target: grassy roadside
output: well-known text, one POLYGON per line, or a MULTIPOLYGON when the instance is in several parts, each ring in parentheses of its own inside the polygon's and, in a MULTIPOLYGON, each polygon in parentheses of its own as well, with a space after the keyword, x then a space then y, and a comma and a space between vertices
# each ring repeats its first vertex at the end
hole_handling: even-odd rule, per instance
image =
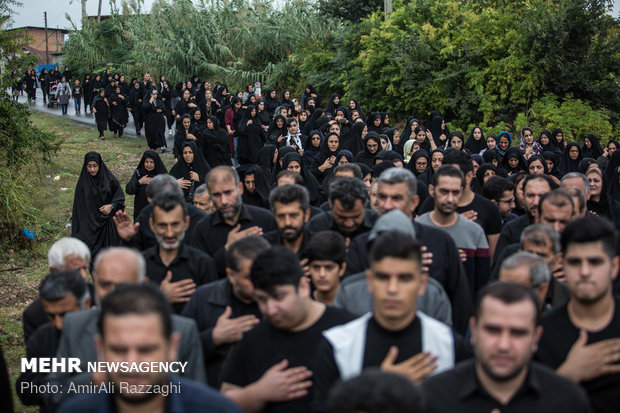
MULTIPOLYGON (((37 209, 38 225, 34 230, 37 236, 31 250, 15 250, 12 255, 7 251, 0 251, 0 344, 7 360, 12 386, 19 375, 21 357, 25 356, 25 347, 23 341, 22 312, 38 294, 37 288, 40 281, 47 273, 46 256, 50 245, 59 238, 72 235, 70 227, 74 191, 81 169, 85 152, 91 151, 100 152, 107 166, 117 178, 123 188, 129 180, 139 161, 144 150, 148 149, 144 138, 108 138, 104 141, 97 139, 98 133, 95 128, 66 119, 33 111, 31 118, 34 124, 43 129, 52 132, 62 139, 61 148, 55 156, 51 164, 43 164, 36 160, 32 160, 34 178, 34 190, 31 196, 37 209)), ((15 395, 14 400, 16 412, 37 412, 39 407, 25 407, 19 403, 19 399, 15 395)), ((133 211, 133 196, 126 197, 126 211, 131 215, 133 211)), ((169 169, 172 165, 172 154, 163 154, 162 158, 169 169)))

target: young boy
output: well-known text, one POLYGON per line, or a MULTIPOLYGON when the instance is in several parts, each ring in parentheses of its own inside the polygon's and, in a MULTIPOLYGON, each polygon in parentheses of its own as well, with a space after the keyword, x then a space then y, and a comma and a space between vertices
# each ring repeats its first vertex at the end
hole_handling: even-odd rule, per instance
POLYGON ((313 236, 311 240, 307 245, 306 254, 311 277, 314 288, 313 297, 316 301, 332 306, 335 297, 340 287, 340 280, 344 273, 346 268, 345 255, 346 255, 345 242, 344 238, 339 234, 333 231, 321 231, 313 236))

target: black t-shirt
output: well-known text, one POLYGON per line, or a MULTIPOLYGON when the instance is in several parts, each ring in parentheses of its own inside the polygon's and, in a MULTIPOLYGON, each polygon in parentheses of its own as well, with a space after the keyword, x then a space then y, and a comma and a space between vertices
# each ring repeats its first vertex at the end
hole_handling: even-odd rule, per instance
MULTIPOLYGON (((226 382, 237 386, 244 387, 260 379, 267 370, 284 359, 288 359, 289 367, 302 366, 312 369, 317 353, 318 345, 323 331, 337 325, 351 321, 355 317, 344 311, 327 306, 322 316, 311 326, 303 331, 293 332, 277 329, 264 320, 246 334, 242 340, 235 348, 224 369, 222 382, 226 382)), ((311 390, 307 396, 292 401, 279 403, 270 403, 265 407, 264 412, 310 412, 311 390)))
MULTIPOLYGON (((579 329, 571 322, 567 309, 567 304, 553 310, 545 315, 542 320, 543 332, 536 355, 536 359, 554 369, 558 368, 565 360, 571 348, 579 336, 579 329)), ((620 405, 620 373, 606 375, 586 382, 581 383, 587 392, 594 412, 617 412, 620 405)), ((620 298, 615 297, 615 312, 610 324, 599 332, 588 332, 588 345, 607 339, 620 337, 620 298)))
MULTIPOLYGON (((459 206, 456 211, 460 214, 472 210, 476 211, 478 213, 478 217, 475 222, 481 225, 486 235, 492 235, 499 234, 502 230, 502 225, 501 216, 497 207, 495 204, 482 196, 478 194, 474 194, 474 199, 470 204, 463 206, 459 206)), ((434 209, 434 200, 430 195, 424 202, 420 208, 418 214, 421 215, 434 209)))

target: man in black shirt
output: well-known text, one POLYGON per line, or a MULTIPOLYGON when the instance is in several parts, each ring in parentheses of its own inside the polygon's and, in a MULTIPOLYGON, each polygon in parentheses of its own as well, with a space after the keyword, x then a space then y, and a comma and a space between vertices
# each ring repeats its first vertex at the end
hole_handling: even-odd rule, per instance
POLYGON ((309 240, 310 234, 304 230, 304 226, 308 221, 310 217, 310 204, 309 195, 307 189, 300 185, 284 185, 273 189, 270 194, 269 201, 278 229, 264 234, 264 237, 273 245, 283 245, 295 253, 302 260, 305 256, 305 247, 309 240))
POLYGON ((216 212, 209 215, 199 222, 194 231, 192 239, 192 245, 209 254, 215 261, 219 277, 225 277, 225 250, 233 242, 246 236, 253 235, 259 235, 277 228, 271 213, 263 208, 243 204, 241 198, 243 187, 236 172, 232 167, 224 166, 219 166, 214 168, 207 174, 206 181, 216 212))
POLYGON ((531 361, 542 332, 539 322, 539 311, 536 298, 530 289, 520 284, 498 282, 488 285, 478 292, 475 315, 471 322, 471 342, 474 348, 475 359, 461 363, 453 370, 431 378, 422 384, 430 412, 552 412, 589 412, 587 397, 580 387, 543 366, 531 361))
POLYGON ((311 299, 308 278, 303 276, 303 271, 295 254, 285 247, 277 246, 258 255, 252 265, 251 276, 256 299, 264 320, 247 334, 236 346, 224 369, 222 392, 236 402, 247 412, 265 411, 270 412, 310 412, 312 373, 311 368, 314 363, 321 334, 324 330, 351 320, 351 316, 341 310, 328 307, 311 299))
POLYGON ((314 411, 324 411, 323 402, 330 388, 340 379, 349 379, 360 374, 364 368, 380 366, 382 370, 403 375, 414 381, 420 381, 432 374, 452 369, 456 360, 463 358, 467 353, 463 341, 456 338, 451 328, 417 310, 417 298, 424 293, 428 278, 422 271, 421 245, 408 234, 394 231, 382 233, 375 241, 370 252, 371 268, 366 272, 368 287, 373 296, 373 311, 346 324, 329 329, 323 333, 324 339, 320 344, 315 371, 316 392, 314 400, 314 411))
POLYGON ((612 284, 617 275, 620 266, 619 259, 616 255, 617 235, 613 227, 607 220, 594 216, 587 216, 571 223, 565 228, 561 238, 565 278, 570 292, 570 301, 565 305, 555 309, 544 317, 542 323, 544 331, 536 356, 538 360, 557 370, 558 373, 582 385, 588 393, 594 412, 616 412, 620 403, 620 340, 620 299, 612 295, 612 284))
POLYGON ((308 231, 313 234, 325 230, 332 230, 341 234, 347 241, 347 245, 357 236, 363 234, 368 233, 372 228, 378 216, 374 211, 365 209, 368 198, 368 192, 362 180, 356 178, 344 177, 337 177, 330 183, 328 198, 331 211, 323 213, 312 218, 306 226, 308 231))
POLYGON ((250 279, 250 270, 253 262, 257 255, 270 248, 269 242, 259 236, 249 236, 233 242, 226 252, 226 268, 227 278, 197 288, 184 309, 182 315, 192 318, 196 321, 203 347, 207 376, 207 381, 211 386, 219 388, 221 384, 221 373, 224 362, 230 355, 235 343, 239 342, 245 333, 257 324, 261 316, 254 298, 254 288, 250 279))
MULTIPOLYGON (((32 335, 26 344, 26 359, 55 357, 58 349, 65 314, 82 310, 89 308, 91 299, 86 282, 80 273, 76 271, 56 271, 48 275, 41 283, 39 287, 40 296, 44 310, 49 322, 39 327, 32 335)), ((49 411, 44 405, 44 401, 39 392, 34 390, 40 385, 46 385, 46 373, 38 373, 26 371, 19 376, 16 383, 16 393, 24 405, 40 405, 40 413, 49 411)))
POLYGON ((208 283, 217 279, 215 264, 209 255, 184 243, 184 239, 190 220, 187 214, 187 205, 183 197, 170 192, 157 195, 153 201, 152 216, 149 223, 158 243, 157 247, 153 247, 143 252, 147 268, 147 275, 151 281, 158 284, 162 291, 173 305, 174 311, 179 315, 197 286, 208 283))

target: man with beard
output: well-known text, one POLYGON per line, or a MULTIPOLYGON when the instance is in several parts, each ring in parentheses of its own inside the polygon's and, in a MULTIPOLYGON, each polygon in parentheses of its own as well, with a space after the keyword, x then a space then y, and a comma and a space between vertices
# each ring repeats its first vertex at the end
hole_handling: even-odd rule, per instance
POLYGON ((219 389, 223 364, 234 348, 235 343, 239 342, 246 333, 259 322, 260 314, 254 298, 254 290, 250 277, 250 269, 255 258, 262 252, 270 248, 269 243, 263 238, 259 236, 249 236, 233 242, 226 252, 226 278, 210 284, 199 287, 184 308, 182 315, 191 318, 196 321, 203 347, 208 384, 219 389))
POLYGON ((468 278, 468 282, 473 299, 477 290, 481 288, 488 281, 490 272, 489 247, 484 232, 480 226, 462 216, 456 212, 461 193, 466 184, 465 178, 461 170, 451 165, 442 165, 433 176, 433 182, 429 187, 429 193, 434 199, 434 210, 417 218, 418 222, 443 230, 453 238, 456 245, 467 257, 463 264, 468 278))
POLYGON ((225 251, 235 240, 251 235, 262 235, 263 231, 267 232, 277 228, 271 213, 263 208, 243 204, 242 200, 243 186, 236 171, 230 166, 219 166, 210 170, 205 179, 216 211, 200 221, 195 227, 192 238, 192 245, 212 256, 216 263, 218 276, 225 277, 225 251))
MULTIPOLYGON (((98 322, 100 334, 95 338, 100 361, 108 362, 151 363, 169 363, 175 361, 181 338, 177 332, 173 332, 170 310, 165 297, 154 288, 144 285, 128 285, 116 289, 103 300, 98 322)), ((59 413, 76 412, 147 412, 181 411, 188 412, 205 411, 223 413, 241 413, 240 409, 232 402, 206 386, 167 372, 125 372, 120 371, 109 371, 104 382, 114 389, 111 393, 101 392, 80 395, 70 400, 59 409, 59 413)))
POLYGON ((522 412, 533 411, 590 412, 587 397, 579 386, 531 360, 542 332, 539 322, 539 310, 536 298, 531 290, 522 285, 502 282, 490 284, 481 290, 475 306, 475 316, 470 320, 471 337, 475 358, 457 365, 455 369, 429 379, 421 385, 428 404, 429 412, 522 412))
POLYGON ((594 412, 616 412, 620 403, 620 367, 618 363, 620 356, 620 299, 612 294, 612 285, 620 267, 619 259, 616 254, 617 234, 613 227, 607 220, 594 216, 588 216, 572 222, 562 231, 561 242, 563 254, 563 269, 570 294, 570 298, 567 304, 557 308, 543 317, 542 324, 544 331, 536 356, 538 360, 555 369, 560 374, 583 386, 588 394, 594 412))
POLYGON ((269 199, 271 207, 277 226, 277 230, 268 232, 263 236, 273 245, 283 245, 295 253, 302 260, 305 256, 305 248, 311 236, 303 229, 310 217, 310 206, 309 195, 307 189, 299 185, 284 185, 273 189, 269 199))
POLYGON ((209 255, 193 247, 184 244, 183 240, 189 225, 189 217, 187 213, 187 206, 184 199, 173 193, 168 192, 157 195, 153 200, 152 216, 149 222, 151 229, 155 235, 158 245, 143 252, 147 268, 147 274, 150 280, 160 285, 162 291, 173 305, 174 310, 177 314, 181 313, 185 304, 197 286, 216 280, 217 276, 214 262, 209 255))

